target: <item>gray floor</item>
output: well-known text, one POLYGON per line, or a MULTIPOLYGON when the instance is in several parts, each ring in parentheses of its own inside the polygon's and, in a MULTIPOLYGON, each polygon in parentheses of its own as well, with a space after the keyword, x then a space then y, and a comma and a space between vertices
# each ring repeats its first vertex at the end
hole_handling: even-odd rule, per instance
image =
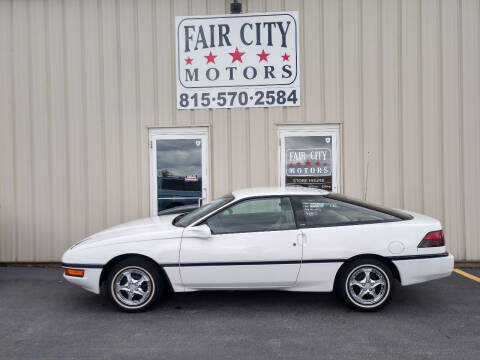
MULTIPOLYGON (((397 289, 394 299, 383 311, 371 314, 354 312, 346 308, 331 294, 272 292, 221 292, 176 294, 164 300, 151 311, 139 314, 119 313, 104 297, 91 294, 64 282, 59 269, 25 268, 0 268, 0 359, 152 359, 277 359, 281 358, 316 359, 370 358, 375 359, 480 359, 480 284, 455 274, 449 278, 424 284, 397 289)), ((480 271, 476 269, 467 271, 478 276, 480 271)))

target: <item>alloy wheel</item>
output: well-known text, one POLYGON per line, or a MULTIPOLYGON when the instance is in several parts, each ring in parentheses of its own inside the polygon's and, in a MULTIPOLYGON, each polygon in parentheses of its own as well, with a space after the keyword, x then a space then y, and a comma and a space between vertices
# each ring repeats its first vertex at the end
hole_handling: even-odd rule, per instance
POLYGON ((389 290, 389 281, 387 276, 383 271, 383 270, 372 265, 365 265, 355 268, 350 274, 347 281, 347 290, 349 295, 353 301, 362 306, 375 306, 384 300, 389 290))
POLYGON ((152 293, 154 287, 151 275, 144 269, 137 267, 128 267, 123 269, 116 274, 113 284, 113 291, 118 301, 127 306, 134 307, 140 306, 148 301, 152 293))

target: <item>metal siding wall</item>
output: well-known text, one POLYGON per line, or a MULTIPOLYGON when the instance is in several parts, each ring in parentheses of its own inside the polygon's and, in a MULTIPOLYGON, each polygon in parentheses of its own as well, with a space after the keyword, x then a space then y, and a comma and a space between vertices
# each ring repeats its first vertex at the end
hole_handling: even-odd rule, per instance
POLYGON ((402 157, 403 163, 403 207, 414 211, 421 212, 424 210, 423 205, 423 196, 422 187, 424 172, 423 163, 421 153, 422 126, 421 115, 422 100, 421 95, 421 44, 420 21, 420 1, 402 1, 401 17, 402 19, 402 28, 401 41, 402 45, 400 61, 402 65, 401 72, 402 94, 401 92, 402 106, 402 118, 401 120, 403 127, 401 136, 403 141, 402 147, 403 151, 402 157))
POLYGON ((465 222, 465 256, 467 260, 480 260, 480 240, 479 236, 480 228, 480 190, 479 186, 480 172, 480 100, 480 2, 476 0, 461 1, 461 46, 462 50, 461 57, 462 97, 461 101, 462 113, 463 136, 462 140, 463 150, 464 200, 465 222))
POLYGON ((363 135, 364 131, 363 126, 364 118, 363 120, 362 92, 361 88, 363 79, 362 65, 361 26, 361 2, 354 0, 345 0, 343 3, 343 52, 344 58, 342 63, 343 67, 344 91, 343 95, 344 105, 344 130, 342 155, 343 157, 343 189, 345 193, 358 197, 362 197, 364 193, 364 172, 363 135))
POLYGON ((445 164, 443 168, 444 218, 444 224, 446 228, 450 250, 459 257, 465 259, 465 243, 464 238, 465 234, 464 211, 464 187, 459 185, 463 185, 463 136, 461 108, 459 102, 461 91, 460 57, 461 45, 458 41, 460 37, 459 18, 459 2, 454 1, 440 3, 442 49, 442 92, 441 96, 443 128, 443 135, 441 139, 444 145, 443 150, 445 164))
POLYGON ((402 206, 402 181, 403 171, 401 159, 402 142, 401 131, 402 130, 400 98, 400 37, 401 33, 400 10, 400 2, 382 2, 381 13, 381 57, 380 82, 381 92, 380 115, 382 123, 382 142, 383 154, 382 161, 383 171, 382 182, 384 203, 389 206, 402 206))
POLYGON ((15 244, 17 240, 15 222, 16 224, 16 166, 14 160, 15 156, 15 131, 13 97, 13 76, 12 72, 13 68, 12 48, 13 26, 12 7, 10 2, 0 2, 0 112, 0 226, 0 261, 13 260, 17 259, 15 244))
POLYGON ((162 126, 210 126, 210 183, 214 198, 239 187, 273 185, 278 183, 277 124, 341 123, 342 184, 344 192, 361 198, 367 190, 367 199, 440 217, 445 225, 449 249, 460 260, 480 260, 479 220, 480 216, 480 141, 480 3, 476 0, 283 0, 243 0, 244 12, 295 10, 300 12, 301 107, 285 108, 179 111, 175 105, 175 53, 174 16, 228 13, 229 0, 42 0, 0 0, 0 261, 57 261, 68 246, 83 237, 112 225, 149 214, 149 189, 148 128, 162 126))

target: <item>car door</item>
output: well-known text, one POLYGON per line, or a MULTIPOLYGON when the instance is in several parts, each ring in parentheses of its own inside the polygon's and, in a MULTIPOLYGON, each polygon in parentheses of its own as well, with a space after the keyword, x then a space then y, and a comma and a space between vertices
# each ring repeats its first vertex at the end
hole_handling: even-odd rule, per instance
POLYGON ((199 238, 188 234, 188 227, 183 233, 180 255, 180 269, 183 285, 189 288, 256 288, 285 287, 294 285, 300 268, 302 253, 301 239, 298 235, 293 209, 289 197, 276 196, 244 199, 237 202, 210 217, 202 223, 209 227, 213 235, 207 238, 199 238))

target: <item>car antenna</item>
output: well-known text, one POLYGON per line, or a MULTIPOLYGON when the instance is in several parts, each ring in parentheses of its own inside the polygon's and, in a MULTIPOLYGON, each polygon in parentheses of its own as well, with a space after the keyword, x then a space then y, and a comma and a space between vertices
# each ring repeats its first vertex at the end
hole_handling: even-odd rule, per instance
POLYGON ((367 198, 368 186, 368 176, 369 164, 370 152, 367 152, 367 157, 365 174, 364 183, 364 190, 363 199, 365 202, 367 198))

